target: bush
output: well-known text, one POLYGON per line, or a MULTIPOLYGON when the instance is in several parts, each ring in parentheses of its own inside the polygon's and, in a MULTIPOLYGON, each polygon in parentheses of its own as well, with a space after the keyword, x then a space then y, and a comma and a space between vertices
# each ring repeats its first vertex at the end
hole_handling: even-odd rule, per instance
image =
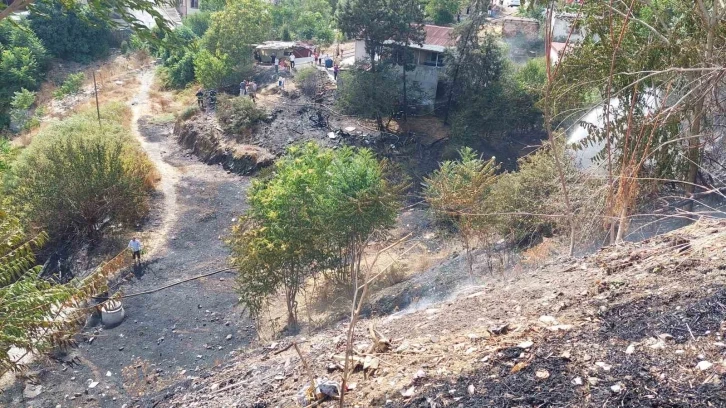
POLYGON ((426 15, 433 20, 436 25, 447 25, 453 23, 458 12, 461 6, 461 0, 429 0, 425 7, 426 15))
MULTIPOLYGON (((200 11, 196 13, 190 14, 185 17, 183 21, 183 25, 191 30, 197 37, 201 37, 205 34, 209 27, 211 20, 211 12, 200 11)), ((206 1, 202 2, 206 4, 206 1)))
POLYGON ((124 120, 131 113, 122 103, 103 106, 101 114, 105 119, 100 130, 95 110, 76 115, 43 129, 34 139, 30 146, 23 151, 12 168, 9 187, 12 193, 12 200, 36 227, 49 232, 54 239, 96 235, 107 222, 131 223, 138 220, 147 210, 148 195, 153 185, 154 167, 124 126, 124 120))
POLYGON ((171 89, 182 89, 195 79, 194 61, 196 54, 198 37, 192 30, 185 26, 182 26, 173 31, 172 34, 166 36, 161 42, 157 51, 157 56, 162 59, 163 66, 159 70, 161 83, 164 88, 171 89))
POLYGON ((399 108, 400 82, 393 72, 384 69, 375 73, 359 69, 352 70, 341 72, 339 76, 340 80, 336 102, 339 108, 346 114, 379 119, 379 125, 384 117, 392 117, 399 108))
POLYGON ((11 109, 10 113, 11 123, 11 130, 17 132, 27 129, 31 119, 30 110, 31 107, 35 101, 36 93, 27 90, 23 88, 19 91, 14 93, 14 96, 11 102, 11 109))
POLYGON ((8 20, 0 21, 0 130, 11 122, 8 113, 11 107, 10 105, 15 93, 25 89, 30 91, 37 90, 44 76, 49 62, 49 57, 42 43, 23 22, 15 23, 8 20))
POLYGON ((93 60, 107 55, 112 41, 111 29, 108 23, 95 15, 86 7, 67 8, 59 1, 36 2, 28 18, 32 30, 36 33, 50 53, 59 58, 87 63, 93 60))
POLYGON ((83 84, 85 80, 85 74, 82 72, 73 74, 69 74, 64 81, 61 86, 54 91, 54 98, 61 99, 66 96, 75 94, 81 91, 83 84))
POLYGON ((320 82, 320 77, 319 71, 314 67, 307 66, 300 69, 296 74, 294 78, 295 82, 297 83, 303 94, 313 99, 316 96, 320 82))
POLYGON ((257 107, 250 98, 242 97, 231 97, 227 95, 221 95, 219 99, 217 110, 217 116, 221 127, 226 133, 239 136, 248 134, 253 127, 258 123, 266 119, 267 114, 264 110, 257 107))
POLYGON ((297 325, 297 307, 296 296, 308 276, 325 271, 335 270, 349 284, 358 274, 363 252, 371 235, 378 229, 389 227, 394 223, 398 207, 398 191, 385 181, 383 168, 369 150, 353 150, 348 147, 336 150, 323 149, 312 143, 302 147, 291 147, 286 155, 276 162, 274 175, 268 180, 255 182, 249 192, 249 210, 234 228, 232 237, 228 242, 233 252, 232 263, 239 269, 238 286, 240 300, 254 316, 258 316, 265 304, 266 299, 280 290, 284 290, 288 311, 288 326, 293 327, 297 325))

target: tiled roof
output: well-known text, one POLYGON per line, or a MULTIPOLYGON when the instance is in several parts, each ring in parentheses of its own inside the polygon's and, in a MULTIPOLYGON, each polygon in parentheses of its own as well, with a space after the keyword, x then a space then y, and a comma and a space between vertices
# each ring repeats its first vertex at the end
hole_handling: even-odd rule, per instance
POLYGON ((450 47, 455 46, 456 40, 453 36, 453 28, 449 27, 444 27, 432 25, 425 25, 424 27, 426 34, 425 45, 433 45, 445 47, 450 47))

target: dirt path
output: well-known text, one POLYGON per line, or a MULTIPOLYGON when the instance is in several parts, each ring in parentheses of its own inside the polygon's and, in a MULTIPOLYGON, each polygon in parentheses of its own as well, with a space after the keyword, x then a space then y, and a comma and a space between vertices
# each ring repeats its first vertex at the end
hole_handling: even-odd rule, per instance
POLYGON ((180 174, 179 169, 164 161, 162 144, 150 142, 141 134, 139 122, 144 113, 149 110, 149 91, 153 81, 154 75, 153 71, 144 71, 140 77, 140 84, 138 92, 132 103, 132 132, 155 165, 161 177, 158 188, 163 195, 163 203, 161 207, 161 226, 152 234, 146 234, 144 245, 146 256, 151 257, 155 256, 167 239, 169 229, 177 221, 178 210, 177 195, 175 186, 179 183, 180 174))
MULTIPOLYGON (((23 398, 24 381, 19 381, 0 397, 0 406, 129 407, 143 405, 142 401, 166 387, 200 375, 207 369, 227 360, 255 337, 254 327, 238 307, 233 273, 222 273, 208 278, 191 281, 162 291, 124 299, 126 320, 116 328, 106 329, 92 321, 78 338, 79 345, 57 361, 31 367, 43 389, 36 398, 23 398)), ((173 124, 158 124, 148 121, 148 92, 153 79, 152 71, 140 74, 140 90, 132 101, 134 133, 160 172, 161 179, 152 201, 152 210, 140 233, 147 248, 144 263, 119 289, 125 295, 153 290, 168 284, 226 267, 229 253, 222 240, 234 219, 243 212, 248 179, 228 173, 219 166, 208 166, 199 162, 179 147, 171 135, 173 124)))

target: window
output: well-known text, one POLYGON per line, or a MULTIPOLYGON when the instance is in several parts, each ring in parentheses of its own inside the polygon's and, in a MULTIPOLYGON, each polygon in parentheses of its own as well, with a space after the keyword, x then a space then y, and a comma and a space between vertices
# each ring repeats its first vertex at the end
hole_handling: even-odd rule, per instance
POLYGON ((199 7, 199 0, 190 0, 190 7, 194 9, 198 9, 199 7))

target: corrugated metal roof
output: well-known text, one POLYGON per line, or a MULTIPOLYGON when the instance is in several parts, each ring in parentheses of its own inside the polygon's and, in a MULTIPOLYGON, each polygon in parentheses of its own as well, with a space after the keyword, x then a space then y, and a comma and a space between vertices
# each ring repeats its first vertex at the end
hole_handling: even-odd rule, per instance
POLYGON ((456 40, 453 36, 453 28, 449 27, 444 27, 432 25, 425 25, 424 27, 426 34, 425 45, 432 45, 444 47, 451 47, 455 45, 456 40))

